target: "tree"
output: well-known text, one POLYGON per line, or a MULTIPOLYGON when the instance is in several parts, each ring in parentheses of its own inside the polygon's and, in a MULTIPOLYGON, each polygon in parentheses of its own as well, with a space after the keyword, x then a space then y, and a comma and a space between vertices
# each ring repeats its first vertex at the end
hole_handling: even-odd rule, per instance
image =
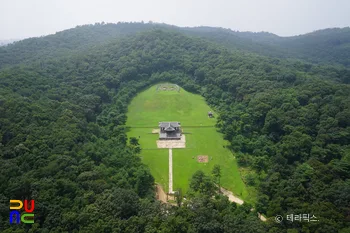
POLYGON ((218 190, 220 193, 220 186, 221 170, 220 165, 216 164, 215 164, 212 170, 212 174, 215 178, 215 180, 218 186, 218 190))
POLYGON ((211 196, 215 193, 214 190, 215 188, 213 183, 209 176, 205 175, 203 171, 199 170, 198 169, 193 175, 191 179, 190 186, 191 189, 196 192, 210 196, 211 196))
POLYGON ((175 196, 176 202, 179 208, 180 207, 181 207, 183 197, 182 193, 182 189, 181 188, 176 191, 175 192, 175 196))
POLYGON ((139 154, 141 152, 141 148, 139 142, 139 140, 135 137, 130 137, 130 144, 133 151, 137 154, 139 154))
POLYGON ((130 137, 130 144, 134 146, 138 146, 139 144, 139 142, 137 138, 135 137, 130 137))

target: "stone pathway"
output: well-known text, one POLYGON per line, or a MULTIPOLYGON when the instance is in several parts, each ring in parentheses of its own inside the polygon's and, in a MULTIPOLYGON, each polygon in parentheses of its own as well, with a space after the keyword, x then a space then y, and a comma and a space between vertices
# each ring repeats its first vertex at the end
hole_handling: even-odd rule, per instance
POLYGON ((172 194, 173 192, 173 172, 172 157, 172 148, 169 148, 169 194, 172 194))

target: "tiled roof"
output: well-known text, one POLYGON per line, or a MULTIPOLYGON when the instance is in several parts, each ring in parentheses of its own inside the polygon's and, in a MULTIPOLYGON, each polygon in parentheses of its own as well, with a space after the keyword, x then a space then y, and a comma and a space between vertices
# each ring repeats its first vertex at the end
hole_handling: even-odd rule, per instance
POLYGON ((174 128, 175 127, 180 127, 180 122, 159 122, 159 127, 169 128, 170 127, 174 128))

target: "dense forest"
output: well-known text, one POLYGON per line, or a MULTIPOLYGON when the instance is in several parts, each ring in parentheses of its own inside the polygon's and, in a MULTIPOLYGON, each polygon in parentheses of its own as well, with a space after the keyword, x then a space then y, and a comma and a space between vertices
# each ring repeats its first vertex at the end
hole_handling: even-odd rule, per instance
POLYGON ((110 23, 106 24, 103 22, 92 25, 77 26, 76 28, 58 32, 56 34, 38 38, 31 38, 16 42, 7 46, 0 47, 0 68, 6 65, 12 65, 25 62, 31 62, 44 58, 53 58, 84 50, 86 51, 95 46, 108 43, 118 38, 137 34, 148 30, 155 29, 182 33, 197 38, 199 37, 219 44, 231 50, 262 55, 275 58, 294 59, 302 60, 307 62, 325 65, 329 64, 348 67, 350 66, 350 28, 337 28, 321 30, 303 35, 288 37, 280 37, 274 34, 265 32, 257 32, 259 33, 233 31, 229 29, 209 27, 179 27, 171 25, 155 23, 120 23, 114 24, 110 23))
POLYGON ((350 51, 349 47, 350 43, 350 28, 337 28, 321 30, 303 35, 288 37, 280 37, 271 33, 263 32, 256 33, 232 31, 228 29, 205 27, 199 27, 195 28, 186 28, 184 29, 187 34, 199 36, 221 44, 228 48, 245 52, 250 52, 277 58, 300 59, 308 62, 320 64, 330 64, 350 67, 350 51))
POLYGON ((99 24, 75 28, 49 36, 21 41, 1 48, 0 55, 0 228, 1 232, 242 232, 350 232, 350 70, 343 67, 307 63, 297 60, 287 60, 234 50, 216 41, 174 30, 154 28, 152 24, 121 24, 99 24), (198 171, 193 175, 186 200, 179 200, 176 206, 162 204, 154 198, 154 179, 138 155, 140 149, 128 143, 125 124, 128 103, 138 92, 151 85, 164 81, 176 83, 188 91, 202 95, 218 113, 217 128, 230 143, 229 148, 237 156, 239 165, 256 171, 251 184, 258 188, 258 200, 255 206, 246 203, 240 206, 229 202, 227 198, 215 192, 215 178, 198 171), (9 225, 9 199, 35 199, 35 224, 9 225), (303 221, 275 223, 274 216, 292 214, 313 214, 320 220, 316 223, 303 221), (264 223, 257 218, 257 211, 271 219, 264 223))

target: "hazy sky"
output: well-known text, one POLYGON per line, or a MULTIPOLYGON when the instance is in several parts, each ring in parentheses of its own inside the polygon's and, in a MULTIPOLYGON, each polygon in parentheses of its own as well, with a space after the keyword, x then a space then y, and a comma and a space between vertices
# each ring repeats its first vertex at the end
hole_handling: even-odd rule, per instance
POLYGON ((126 0, 122 1, 116 0, 0 0, 0 39, 23 38, 50 34, 79 25, 88 24, 102 21, 116 23, 120 21, 151 21, 182 26, 217 26, 242 31, 267 31, 282 36, 296 35, 330 27, 345 27, 350 26, 350 0, 170 0, 126 0))

